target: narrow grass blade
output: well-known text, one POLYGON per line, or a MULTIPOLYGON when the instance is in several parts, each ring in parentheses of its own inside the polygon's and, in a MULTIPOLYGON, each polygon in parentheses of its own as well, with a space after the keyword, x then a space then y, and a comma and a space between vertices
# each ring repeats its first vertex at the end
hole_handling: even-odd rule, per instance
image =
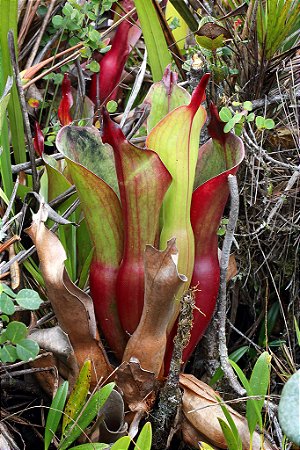
POLYGON ((153 4, 151 0, 136 0, 134 1, 140 22, 149 57, 149 61, 154 82, 161 80, 166 66, 171 62, 171 58, 162 29, 153 4))
POLYGON ((44 445, 44 450, 48 449, 52 440, 52 439, 56 432, 60 421, 67 396, 68 388, 68 383, 66 380, 58 389, 56 394, 51 404, 50 409, 48 414, 45 428, 44 445))

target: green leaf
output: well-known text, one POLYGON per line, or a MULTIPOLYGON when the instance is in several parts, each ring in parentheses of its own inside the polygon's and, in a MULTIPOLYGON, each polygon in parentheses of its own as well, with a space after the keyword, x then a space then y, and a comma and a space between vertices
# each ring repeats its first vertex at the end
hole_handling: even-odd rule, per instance
POLYGON ((30 339, 24 339, 20 341, 19 340, 16 346, 17 356, 18 354, 19 359, 25 362, 32 360, 38 355, 39 351, 39 345, 34 341, 30 339))
POLYGON ((43 302, 40 298, 39 294, 36 292, 30 289, 21 289, 23 290, 19 291, 15 299, 19 306, 20 306, 25 309, 32 310, 37 310, 43 302))
POLYGON ((63 26, 64 22, 64 20, 62 16, 56 15, 52 18, 52 23, 55 28, 61 28, 63 26))
POLYGON ((151 450, 152 438, 152 430, 151 423, 147 422, 143 427, 139 435, 135 445, 134 450, 151 450))
POLYGON ((129 446, 130 446, 131 440, 130 436, 125 436, 120 438, 112 445, 111 450, 128 450, 129 446))
POLYGON ((106 107, 109 113, 113 113, 117 111, 118 106, 117 102, 113 100, 111 100, 107 102, 106 107))
POLYGON ((0 294, 4 293, 3 292, 10 296, 10 297, 15 298, 16 298, 16 294, 12 291, 10 287, 5 284, 1 283, 0 284, 0 294))
POLYGON ((265 119, 265 128, 270 130, 271 129, 275 128, 275 123, 273 119, 265 119))
POLYGON ((252 113, 248 114, 246 118, 247 122, 251 122, 254 121, 255 117, 255 113, 252 113))
POLYGON ((248 111, 252 111, 253 107, 252 102, 250 101, 245 101, 243 104, 243 108, 248 111))
POLYGON ((227 423, 222 419, 218 417, 218 420, 223 432, 227 444, 228 450, 238 450, 237 444, 235 438, 231 429, 227 423))
POLYGON ((298 345, 299 347, 300 345, 300 332, 299 325, 298 325, 296 317, 294 317, 294 321, 296 334, 298 345))
POLYGON ((217 50, 218 48, 223 47, 224 43, 225 43, 224 36, 223 34, 220 35, 216 37, 217 38, 212 39, 206 36, 195 36, 197 43, 202 47, 203 47, 208 50, 213 51, 217 50))
POLYGON ((72 425, 77 418, 84 404, 89 390, 91 378, 91 360, 86 360, 81 369, 77 379, 74 387, 71 393, 67 403, 65 407, 63 420, 62 427, 62 435, 64 435, 66 427, 67 427, 71 421, 72 425))
POLYGON ((258 129, 263 129, 265 126, 265 119, 261 116, 257 116, 255 120, 256 125, 258 129))
POLYGON ((224 127, 224 131, 225 133, 229 133, 234 127, 236 123, 234 116, 232 119, 230 119, 224 127))
POLYGON ((52 401, 48 414, 45 427, 44 444, 44 450, 48 450, 53 437, 56 433, 62 414, 65 403, 67 397, 68 389, 68 381, 64 381, 57 391, 52 401))
MULTIPOLYGON (((247 346, 242 346, 233 352, 229 355, 229 359, 235 362, 238 362, 244 355, 249 349, 249 347, 247 346)), ((223 376, 224 374, 223 370, 219 367, 214 374, 209 383, 210 386, 212 386, 218 382, 223 376)))
POLYGON ((7 363, 7 362, 11 363, 15 362, 17 358, 17 354, 16 349, 13 345, 7 344, 9 345, 4 345, 4 346, 0 348, 0 361, 3 363, 7 363))
POLYGON ((171 63, 171 58, 163 32, 152 0, 134 0, 135 5, 140 22, 149 57, 149 61, 154 82, 161 80, 166 66, 171 63))
POLYGON ((6 334, 7 340, 8 340, 15 344, 22 340, 27 336, 28 332, 26 325, 21 322, 15 321, 9 323, 6 329, 6 334))
POLYGON ((250 395, 261 396, 261 400, 248 400, 247 402, 246 415, 248 423, 250 434, 253 433, 258 421, 261 431, 263 427, 263 423, 262 419, 261 412, 266 394, 267 394, 270 381, 270 375, 271 357, 267 352, 263 352, 259 357, 256 362, 253 369, 249 382, 252 394, 250 395), (257 417, 257 409, 259 412, 259 417, 257 417), (256 406, 254 408, 254 401, 256 406))
POLYGON ((15 307, 13 302, 10 297, 9 297, 3 292, 0 296, 0 311, 5 314, 12 315, 15 311, 15 307))
POLYGON ((285 385, 282 391, 280 402, 279 401, 278 416, 280 425, 283 431, 286 435, 292 442, 298 446, 300 446, 300 430, 299 426, 300 422, 300 370, 292 375, 285 385))
POLYGON ((100 64, 96 61, 94 60, 92 61, 88 64, 86 66, 88 69, 95 73, 98 73, 100 70, 100 64))
POLYGON ((10 320, 8 316, 4 314, 3 313, 0 317, 0 319, 4 322, 9 322, 9 320, 10 320))
POLYGON ((105 403, 113 389, 115 385, 114 383, 109 383, 93 395, 86 404, 86 405, 79 417, 76 424, 75 423, 68 429, 68 433, 61 441, 58 448, 61 450, 66 450, 75 439, 89 426, 92 421, 96 416, 105 403))
POLYGON ((225 107, 222 107, 219 113, 220 119, 224 122, 229 122, 232 118, 232 114, 229 108, 225 107))
MULTIPOLYGON (((228 433, 228 437, 231 443, 232 443, 232 441, 230 437, 231 436, 234 442, 234 446, 233 449, 236 450, 242 450, 242 441, 240 436, 236 425, 229 412, 224 404, 222 404, 221 400, 218 396, 217 399, 219 402, 223 413, 229 425, 232 434, 228 433)), ((219 422, 223 420, 219 418, 218 418, 219 422)), ((227 440, 227 444, 229 445, 229 443, 227 440)), ((221 428, 222 426, 220 422, 221 428)), ((226 436, 224 432, 225 438, 226 436)), ((225 428, 227 431, 226 427, 225 428)))

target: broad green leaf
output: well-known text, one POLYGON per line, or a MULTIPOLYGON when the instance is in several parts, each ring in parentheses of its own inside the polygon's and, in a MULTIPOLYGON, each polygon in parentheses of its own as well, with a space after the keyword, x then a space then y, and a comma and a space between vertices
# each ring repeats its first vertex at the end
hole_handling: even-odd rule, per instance
POLYGON ((56 433, 58 426, 60 422, 68 392, 68 382, 64 381, 57 391, 53 399, 48 413, 45 427, 44 444, 44 450, 48 450, 53 437, 56 433))
POLYGON ((0 294, 4 293, 3 292, 10 296, 10 297, 15 298, 16 296, 16 295, 9 286, 5 285, 7 284, 0 283, 0 294))
POLYGON ((224 122, 230 122, 228 121, 232 119, 232 114, 229 108, 223 106, 219 112, 220 119, 224 122))
POLYGON ((113 147, 119 186, 124 228, 124 252, 117 279, 117 298, 118 310, 122 326, 126 333, 132 334, 136 329, 139 323, 143 308, 144 300, 144 253, 147 244, 154 245, 159 231, 159 220, 162 203, 171 182, 171 176, 156 153, 147 149, 140 149, 127 141, 119 126, 110 119, 106 111, 103 116, 103 141, 108 143, 113 147))
POLYGON ((275 128, 275 123, 273 119, 265 119, 265 128, 270 130, 271 129, 275 128))
MULTIPOLYGON (((189 285, 194 265, 194 237, 190 220, 190 210, 199 145, 200 132, 206 118, 206 111, 201 105, 205 95, 204 93, 210 74, 205 74, 194 92, 189 105, 179 107, 172 111, 153 128, 146 141, 147 147, 156 152, 171 175, 173 181, 164 198, 162 213, 162 220, 163 224, 160 239, 160 249, 166 248, 169 239, 176 236, 176 244, 179 251, 178 271, 186 276, 188 280, 186 287, 189 285)), ((179 301, 177 301, 173 322, 178 314, 179 306, 179 301)), ((181 291, 177 296, 180 298, 181 291)))
POLYGON ((139 435, 135 445, 134 450, 149 450, 151 449, 152 439, 152 430, 151 423, 147 422, 143 427, 139 435))
POLYGON ((150 89, 143 103, 150 104, 151 108, 147 121, 147 127, 148 133, 153 129, 156 124, 175 108, 183 105, 187 105, 190 101, 190 94, 183 88, 177 85, 177 73, 171 71, 170 66, 168 66, 165 71, 162 80, 153 84, 150 89))
POLYGON ((255 120, 256 125, 258 129, 263 129, 265 126, 265 119, 261 116, 257 116, 255 120))
POLYGON ((90 424, 96 416, 105 403, 113 389, 115 385, 114 383, 109 383, 94 394, 90 398, 83 409, 76 422, 65 430, 66 434, 61 441, 58 448, 61 450, 66 450, 80 435, 90 424))
POLYGON ((36 292, 30 289, 21 289, 23 290, 19 291, 15 299, 19 306, 20 306, 25 309, 32 310, 37 310, 43 302, 40 298, 39 294, 36 292))
POLYGON ((135 5, 142 30, 149 57, 149 61, 152 75, 154 82, 161 80, 166 66, 171 62, 171 58, 161 26, 152 0, 134 0, 135 5))
POLYGON ((125 336, 117 313, 116 294, 116 280, 123 250, 123 222, 120 202, 114 190, 102 179, 91 171, 96 167, 98 174, 102 170, 97 168, 103 159, 107 161, 107 157, 102 158, 101 153, 103 145, 97 130, 90 128, 85 128, 66 126, 57 135, 57 147, 65 155, 69 172, 77 189, 81 203, 81 207, 85 217, 89 234, 95 250, 90 272, 90 286, 96 314, 98 321, 111 349, 115 352, 121 360, 125 346, 125 336), (93 164, 91 169, 84 167, 81 157, 85 162, 93 164), (87 148, 90 143, 92 148, 87 148))
POLYGON ((225 133, 229 133, 234 127, 236 123, 235 119, 233 118, 235 117, 232 118, 228 121, 224 127, 224 131, 225 133))
POLYGON ((5 293, 3 292, 0 296, 0 311, 5 314, 12 315, 15 311, 15 307, 13 302, 9 296, 5 293))
POLYGON ((212 39, 206 36, 201 36, 195 35, 196 40, 198 44, 208 50, 213 51, 214 51, 223 46, 225 42, 224 35, 222 34, 216 37, 217 38, 212 39))
POLYGON ((300 426, 299 428, 300 420, 300 370, 299 370, 291 376, 285 385, 282 391, 278 411, 278 416, 280 425, 283 431, 289 439, 293 442, 298 446, 300 446, 300 426))
POLYGON ((249 381, 250 386, 252 394, 251 395, 261 396, 263 398, 255 400, 247 401, 246 415, 248 423, 250 434, 253 433, 258 421, 258 423, 262 431, 263 424, 261 412, 268 389, 270 381, 270 377, 271 357, 268 353, 269 352, 265 352, 260 355, 255 364, 249 381), (257 408, 260 414, 257 418, 257 408), (256 406, 253 406, 254 401, 256 406))
POLYGON ((0 348, 0 360, 2 363, 6 363, 10 362, 11 363, 15 362, 18 357, 16 350, 16 349, 13 345, 7 344, 9 345, 4 345, 1 347, 0 348))
POLYGON ((15 344, 22 340, 27 336, 28 332, 26 325, 24 323, 16 321, 14 321, 9 323, 6 329, 6 334, 7 340, 8 340, 15 344))
POLYGON ((64 410, 64 414, 62 426, 62 435, 69 424, 74 422, 77 418, 86 400, 87 395, 89 390, 91 379, 91 361, 87 360, 82 367, 79 374, 74 387, 69 398, 64 410))
POLYGON ((119 439, 112 445, 111 450, 128 450, 129 446, 130 446, 131 440, 130 436, 124 436, 119 439))
POLYGON ((243 108, 248 111, 252 111, 253 107, 252 102, 248 101, 245 101, 243 104, 243 108))
POLYGON ((39 345, 34 340, 28 339, 24 339, 17 342, 16 347, 17 354, 19 359, 25 362, 31 360, 33 360, 38 355, 39 351, 39 345))
MULTIPOLYGON (((229 360, 230 363, 234 369, 247 393, 247 395, 251 397, 255 395, 253 393, 249 382, 243 372, 235 362, 229 360)), ((256 400, 252 399, 248 399, 247 401, 247 408, 250 408, 251 423, 253 419, 254 421, 254 416, 256 419, 256 423, 259 423, 261 420, 261 412, 259 408, 256 400), (249 403, 250 406, 248 406, 249 403)))

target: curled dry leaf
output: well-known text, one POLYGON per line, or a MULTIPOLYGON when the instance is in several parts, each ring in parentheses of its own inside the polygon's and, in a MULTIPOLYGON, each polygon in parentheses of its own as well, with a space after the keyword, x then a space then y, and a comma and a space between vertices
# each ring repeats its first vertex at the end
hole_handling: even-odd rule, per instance
POLYGON ((122 363, 117 372, 116 381, 117 386, 121 389, 124 398, 130 410, 134 412, 148 412, 152 407, 156 396, 157 384, 154 373, 142 369, 140 363, 135 358, 126 363, 122 363))
MULTIPOLYGON (((180 385, 183 390, 183 400, 182 407, 185 418, 188 422, 188 430, 184 429, 186 422, 183 423, 183 436, 188 436, 188 443, 198 449, 198 433, 203 435, 208 441, 220 448, 227 448, 227 444, 221 428, 218 421, 218 417, 223 419, 227 423, 226 418, 223 413, 221 407, 215 397, 219 395, 209 386, 202 382, 192 375, 186 374, 180 374, 180 385), (196 438, 197 442, 191 443, 191 438, 196 438), (196 431, 191 433, 191 425, 196 431)), ((230 407, 226 405, 229 412, 235 423, 242 440, 243 450, 249 450, 250 436, 246 419, 230 407)), ((253 450, 261 450, 261 437, 258 433, 254 432, 253 439, 253 450)), ((264 439, 264 450, 272 450, 273 447, 264 439)))
POLYGON ((138 360, 142 369, 152 372, 157 378, 162 370, 163 361, 167 342, 167 332, 168 324, 174 314, 175 308, 175 297, 179 289, 187 280, 186 276, 178 274, 176 262, 178 258, 178 251, 175 244, 176 239, 174 238, 168 241, 166 250, 160 251, 151 246, 147 244, 144 256, 145 276, 145 283, 144 306, 140 322, 136 330, 128 341, 123 357, 123 361, 127 362, 134 358, 138 360))
POLYGON ((102 378, 108 377, 111 372, 111 368, 99 338, 97 330, 92 300, 89 296, 73 284, 68 275, 64 266, 64 262, 66 258, 65 250, 56 235, 50 231, 45 227, 44 222, 47 218, 47 214, 42 205, 38 213, 33 216, 32 225, 26 231, 33 241, 37 250, 40 262, 40 266, 47 290, 47 294, 61 328, 68 336, 73 348, 79 369, 86 359, 91 359, 93 367, 92 376, 92 388, 102 378))

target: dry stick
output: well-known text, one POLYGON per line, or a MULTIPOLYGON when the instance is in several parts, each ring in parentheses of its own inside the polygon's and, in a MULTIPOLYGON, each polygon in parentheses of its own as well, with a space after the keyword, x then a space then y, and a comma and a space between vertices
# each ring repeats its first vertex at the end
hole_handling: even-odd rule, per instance
POLYGON ((195 305, 194 291, 191 289, 185 293, 181 299, 181 309, 178 321, 177 333, 174 339, 174 347, 169 372, 166 383, 160 391, 158 407, 156 411, 152 414, 153 420, 153 449, 158 450, 168 448, 171 441, 177 429, 180 407, 182 400, 182 395, 179 386, 179 377, 182 364, 182 356, 183 350, 188 344, 193 321, 193 312, 195 305))
POLYGON ((30 126, 26 103, 24 94, 19 74, 19 70, 16 55, 14 41, 14 37, 12 31, 9 31, 8 36, 8 41, 9 49, 13 70, 14 75, 19 96, 20 100, 26 137, 28 146, 31 165, 33 182, 33 190, 38 193, 39 185, 38 178, 35 163, 35 154, 30 126))
POLYGON ((218 306, 219 328, 218 336, 219 338, 219 343, 220 363, 225 375, 234 391, 241 395, 245 395, 246 391, 240 384, 228 360, 228 352, 226 340, 226 316, 227 304, 226 275, 229 262, 230 252, 234 237, 234 232, 238 218, 239 208, 239 195, 237 181, 236 177, 233 175, 229 175, 228 180, 231 198, 231 203, 230 207, 229 220, 227 227, 227 231, 224 239, 220 264, 220 285, 218 306))
POLYGON ((31 66, 39 48, 40 43, 44 34, 46 28, 50 17, 52 13, 56 0, 51 0, 49 5, 48 6, 47 12, 45 16, 36 41, 26 64, 26 69, 31 66))

